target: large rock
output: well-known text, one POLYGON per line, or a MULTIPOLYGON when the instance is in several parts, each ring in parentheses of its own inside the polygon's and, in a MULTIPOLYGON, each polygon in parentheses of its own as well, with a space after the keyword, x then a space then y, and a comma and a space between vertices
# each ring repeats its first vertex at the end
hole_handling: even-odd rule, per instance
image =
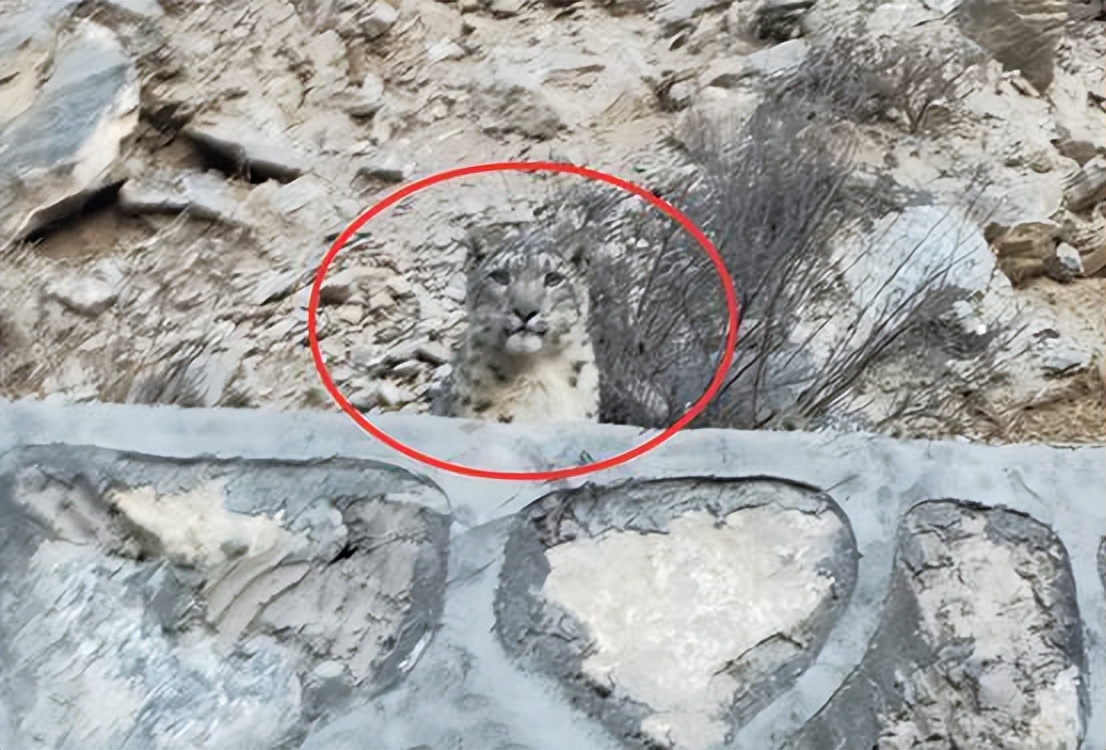
POLYGON ((19 239, 80 209, 89 196, 118 180, 115 168, 123 148, 138 126, 139 85, 135 68, 111 31, 94 23, 84 21, 59 45, 50 77, 38 91, 32 104, 0 131, 0 211, 0 236, 19 239))
POLYGON ((904 518, 891 591, 877 634, 858 668, 827 705, 786 747, 790 750, 839 747, 897 749, 974 747, 1077 748, 1084 730, 1086 692, 1079 615, 1071 566, 1062 544, 1048 528, 1033 519, 1004 510, 969 507, 949 500, 920 504, 904 518))
POLYGON ((371 695, 399 680, 440 614, 449 520, 439 493, 405 472, 334 462, 312 468, 249 461, 161 463, 110 451, 50 448, 7 454, 1 503, 0 638, 7 667, 0 678, 0 703, 13 711, 15 731, 0 735, 11 747, 213 747, 296 746, 310 727, 360 696, 371 695))
POLYGON ((1017 70, 1040 92, 1047 90, 1054 79, 1054 57, 1068 16, 1063 0, 965 0, 956 7, 954 15, 964 33, 986 50, 1007 69, 1017 70))
POLYGON ((784 689, 817 652, 852 591, 858 562, 848 525, 830 496, 780 482, 691 479, 633 483, 601 490, 586 489, 547 496, 520 514, 506 547, 504 571, 497 596, 498 632, 506 647, 525 667, 557 676, 575 704, 623 736, 636 738, 647 747, 715 747, 784 689))

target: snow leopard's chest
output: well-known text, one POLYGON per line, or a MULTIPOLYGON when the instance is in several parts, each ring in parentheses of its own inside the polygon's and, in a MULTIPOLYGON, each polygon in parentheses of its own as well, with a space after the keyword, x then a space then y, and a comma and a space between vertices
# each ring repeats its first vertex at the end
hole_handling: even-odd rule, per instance
POLYGON ((589 344, 579 344, 563 351, 558 356, 543 359, 505 378, 503 371, 490 363, 472 363, 465 371, 458 373, 457 416, 495 421, 596 420, 598 413, 598 374, 589 344))

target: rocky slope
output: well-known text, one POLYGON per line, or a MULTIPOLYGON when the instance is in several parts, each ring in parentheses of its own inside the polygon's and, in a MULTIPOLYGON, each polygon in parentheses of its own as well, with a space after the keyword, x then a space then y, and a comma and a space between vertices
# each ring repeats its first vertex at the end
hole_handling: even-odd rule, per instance
MULTIPOLYGON (((960 228, 976 260, 961 280, 973 295, 960 316, 963 327, 1002 325, 1021 332, 995 344, 994 363, 966 389, 949 383, 938 419, 910 419, 893 414, 893 396, 943 380, 942 365, 901 360, 877 369, 857 388, 873 422, 898 435, 963 435, 988 440, 1100 441, 1103 436, 1103 269, 1106 259, 1102 12, 1100 5, 1049 2, 867 3, 862 0, 703 2, 699 0, 376 2, 207 3, 173 0, 23 2, 0 9, 0 264, 0 395, 207 405, 330 408, 305 345, 307 290, 331 237, 397 184, 452 166, 505 160, 556 159, 596 167, 652 187, 671 180, 676 159, 669 143, 692 112, 738 122, 753 112, 774 77, 808 65, 836 38, 866 40, 891 55, 956 54, 954 81, 931 76, 932 66, 895 67, 881 116, 850 124, 857 168, 929 197, 930 214, 906 208, 880 217, 864 247, 891 247, 890 236, 927 237, 938 215, 962 211, 960 228)), ((426 411, 428 390, 444 375, 465 299, 457 238, 473 220, 529 218, 571 179, 493 175, 435 187, 394 208, 341 254, 323 289, 319 337, 334 379, 359 409, 426 411)), ((843 287, 860 308, 863 282, 900 261, 890 252, 864 252, 857 282, 843 287)))

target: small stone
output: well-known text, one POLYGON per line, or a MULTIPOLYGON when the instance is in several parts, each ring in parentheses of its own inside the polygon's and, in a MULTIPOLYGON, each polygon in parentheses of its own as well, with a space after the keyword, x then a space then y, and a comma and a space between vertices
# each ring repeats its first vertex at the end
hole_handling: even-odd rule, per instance
POLYGON ((206 172, 175 172, 166 171, 147 176, 128 179, 119 191, 117 198, 119 209, 129 215, 179 213, 187 210, 195 218, 232 223, 238 211, 239 202, 230 185, 220 176, 206 172))
POLYGON ((414 401, 417 397, 413 392, 386 381, 381 381, 377 384, 375 393, 378 403, 387 406, 400 406, 414 401))
POLYGON ((1073 160, 1082 167, 1097 155, 1098 148, 1096 144, 1088 140, 1082 140, 1069 137, 1061 137, 1055 144, 1056 148, 1062 156, 1069 158, 1073 160))
POLYGON ((1087 162, 1072 180, 1065 190, 1064 197, 1065 205, 1070 211, 1078 212, 1090 207, 1106 199, 1106 158, 1099 156, 1087 162))
POLYGON ((503 18, 517 16, 521 11, 524 4, 523 0, 492 0, 489 9, 494 16, 503 18))
POLYGON ((767 77, 793 70, 802 64, 808 55, 808 46, 805 40, 799 39, 793 39, 756 51, 745 58, 746 63, 749 68, 767 77))
POLYGON ((357 409, 363 412, 372 409, 376 404, 376 390, 372 388, 356 390, 349 397, 350 403, 357 409))
POLYGON ((465 53, 464 49, 448 38, 444 38, 433 44, 428 46, 426 54, 428 61, 432 63, 450 59, 460 59, 464 57, 465 53))
POLYGON ((450 357, 450 353, 446 347, 440 343, 436 342, 428 342, 421 345, 416 349, 415 354, 416 358, 422 361, 435 366, 441 365, 449 361, 450 357))
POLYGON ((467 282, 464 274, 458 272, 453 275, 443 291, 443 295, 447 298, 459 303, 464 302, 466 295, 466 290, 467 282))
POLYGON ((1072 348, 1066 347, 1052 350, 1044 354, 1042 358, 1042 368, 1050 374, 1059 375, 1083 370, 1089 366, 1092 357, 1088 352, 1072 348))
POLYGON ((386 2, 377 1, 363 22, 362 27, 367 38, 374 39, 384 35, 393 27, 398 19, 399 13, 395 7, 386 2))
POLYGON ((113 305, 118 297, 117 287, 101 279, 89 277, 72 276, 50 283, 46 288, 47 296, 58 301, 68 309, 88 317, 96 317, 113 305))
POLYGON ((400 379, 405 380, 415 377, 422 372, 424 368, 424 364, 416 360, 408 360, 398 364, 391 368, 391 373, 396 377, 400 379))
POLYGON ((1078 250, 1069 244, 1062 242, 1056 248, 1056 255, 1062 266, 1073 275, 1082 275, 1084 271, 1082 260, 1078 250))
POLYGON ((285 298, 292 294, 299 277, 297 273, 290 271, 285 272, 273 272, 265 275, 257 284, 251 299, 252 304, 258 306, 285 298))
POLYGON ((394 364, 415 358, 418 351, 425 343, 420 341, 408 341, 399 344, 389 349, 384 357, 385 361, 394 364))
POLYGON ((382 152, 363 162, 356 170, 356 176, 364 180, 374 180, 389 183, 397 183, 405 181, 409 173, 409 169, 400 156, 394 153, 382 152))
POLYGON ((340 383, 348 383, 355 375, 355 371, 349 366, 344 364, 340 364, 330 368, 329 372, 334 381, 340 383))
POLYGON ((320 292, 320 304, 345 304, 356 291, 359 274, 353 269, 348 269, 327 275, 324 280, 320 292))
POLYGON ((190 125, 182 133, 202 147, 219 154, 241 168, 247 169, 254 178, 291 181, 303 174, 309 168, 306 159, 284 136, 266 134, 250 123, 232 119, 218 118, 190 125))
POLYGON ((376 114, 383 104, 384 85, 382 79, 374 73, 368 72, 363 80, 361 86, 346 109, 349 114, 355 117, 370 117, 376 114))
POLYGON ((393 297, 385 291, 381 290, 373 293, 370 299, 370 307, 374 312, 379 311, 384 311, 389 310, 395 306, 395 301, 393 297))
POLYGON ((1060 231, 1060 226, 1053 222, 1023 222, 1005 231, 1000 227, 996 229, 989 227, 987 231, 997 234, 992 242, 999 258, 1018 257, 1044 258, 1054 254, 1054 241, 1060 231))
POLYGON ((362 320, 364 316, 364 310, 360 305, 352 304, 343 304, 336 312, 337 318, 346 323, 352 325, 358 325, 362 320))
POLYGON ((385 286, 394 298, 403 298, 412 295, 413 291, 413 287, 404 277, 396 275, 390 278, 385 282, 385 286))
POLYGON ((377 353, 377 347, 370 345, 359 345, 351 348, 349 354, 350 362, 357 368, 364 369, 376 364, 378 358, 377 353))

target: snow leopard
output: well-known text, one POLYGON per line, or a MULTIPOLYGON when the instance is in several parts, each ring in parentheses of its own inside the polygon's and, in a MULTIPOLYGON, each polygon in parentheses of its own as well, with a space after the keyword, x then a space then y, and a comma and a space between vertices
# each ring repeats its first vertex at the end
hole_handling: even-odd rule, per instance
POLYGON ((471 233, 467 239, 466 327, 455 353, 449 409, 453 416, 497 421, 596 420, 599 412, 599 378, 592 342, 588 332, 587 258, 582 242, 557 241, 542 231, 518 231, 512 235, 471 233))

